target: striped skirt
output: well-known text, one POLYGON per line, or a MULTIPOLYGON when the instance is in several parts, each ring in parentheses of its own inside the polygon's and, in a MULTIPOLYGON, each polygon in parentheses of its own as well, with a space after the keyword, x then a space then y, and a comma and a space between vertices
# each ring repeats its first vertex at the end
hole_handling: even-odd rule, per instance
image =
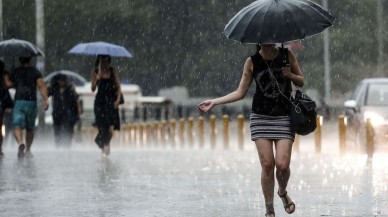
POLYGON ((295 134, 291 131, 290 116, 268 116, 259 114, 251 113, 250 118, 251 141, 254 141, 258 139, 269 139, 273 140, 282 139, 289 139, 294 141, 295 134))

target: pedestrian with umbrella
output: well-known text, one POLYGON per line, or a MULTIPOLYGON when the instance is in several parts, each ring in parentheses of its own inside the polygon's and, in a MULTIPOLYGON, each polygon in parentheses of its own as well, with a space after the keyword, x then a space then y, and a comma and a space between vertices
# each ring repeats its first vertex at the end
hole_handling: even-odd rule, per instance
POLYGON ((30 151, 34 138, 35 121, 37 114, 37 98, 36 91, 38 88, 44 101, 44 109, 47 110, 48 104, 47 90, 42 78, 42 74, 37 69, 31 65, 31 58, 34 56, 44 56, 43 52, 35 45, 28 41, 17 39, 10 39, 0 42, 0 56, 19 57, 21 65, 19 68, 12 70, 11 74, 4 77, 4 82, 8 88, 12 87, 16 88, 14 108, 13 109, 12 122, 14 129, 14 135, 16 140, 19 145, 18 150, 18 157, 21 158, 25 156, 32 157, 31 150, 30 151), (23 131, 25 128, 26 134, 24 140, 23 131))
POLYGON ((121 91, 120 79, 118 69, 112 66, 111 65, 111 56, 132 58, 132 56, 124 47, 109 43, 103 42, 92 42, 90 43, 82 43, 77 45, 70 50, 69 53, 76 54, 97 56, 97 58, 93 69, 91 73, 91 86, 93 92, 97 90, 97 92, 94 103, 95 124, 98 129, 98 133, 95 139, 96 143, 102 151, 103 156, 108 156, 110 153, 110 144, 114 130, 120 130, 120 124, 119 111, 118 109, 120 104, 124 103, 121 91))
POLYGON ((44 109, 48 110, 48 101, 47 90, 42 78, 42 74, 37 69, 31 65, 31 57, 21 57, 19 58, 21 65, 9 76, 5 76, 5 82, 8 88, 13 87, 16 89, 15 98, 15 102, 13 110, 13 119, 14 135, 17 142, 19 144, 18 153, 18 158, 28 157, 32 157, 31 148, 34 138, 35 121, 37 114, 37 96, 36 92, 38 88, 44 101, 44 109), (24 140, 23 131, 25 128, 26 134, 24 140))
POLYGON ((198 105, 199 109, 204 112, 211 110, 214 106, 234 102, 245 97, 253 80, 256 84, 256 91, 253 97, 250 119, 251 140, 255 142, 261 165, 261 182, 265 203, 266 217, 275 217, 275 212, 273 203, 274 199, 275 176, 278 183, 277 195, 281 198, 285 210, 289 215, 295 211, 296 206, 287 192, 287 186, 290 176, 290 165, 292 149, 295 134, 291 129, 289 103, 286 98, 291 97, 292 87, 291 83, 300 87, 304 85, 304 78, 295 55, 290 50, 278 47, 274 44, 305 38, 320 32, 332 25, 334 18, 317 4, 307 0, 258 0, 245 7, 233 17, 225 27, 224 34, 229 38, 244 43, 253 43, 257 46, 256 53, 246 59, 243 69, 242 77, 238 88, 233 92, 222 97, 204 101, 198 105))
POLYGON ((78 94, 76 93, 75 86, 69 79, 69 78, 66 74, 58 73, 51 79, 50 85, 48 89, 48 95, 52 97, 52 114, 53 120, 54 134, 55 140, 57 147, 70 147, 71 143, 74 133, 74 127, 79 119, 81 112, 81 108, 78 94))

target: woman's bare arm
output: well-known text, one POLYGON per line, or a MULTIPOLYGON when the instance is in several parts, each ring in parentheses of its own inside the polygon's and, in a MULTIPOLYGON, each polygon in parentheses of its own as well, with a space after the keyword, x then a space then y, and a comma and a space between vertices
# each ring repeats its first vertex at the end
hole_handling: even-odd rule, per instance
POLYGON ((201 111, 206 112, 213 108, 213 107, 217 105, 229 103, 237 101, 245 97, 245 96, 248 91, 253 79, 253 64, 251 59, 249 56, 245 62, 241 80, 239 85, 237 89, 233 92, 226 95, 222 97, 210 100, 207 100, 199 104, 198 107, 201 111))
POLYGON ((10 78, 8 74, 5 74, 3 78, 4 82, 6 87, 9 88, 13 87, 14 85, 10 78))
POLYGON ((91 74, 90 78, 91 76, 91 87, 93 93, 95 90, 96 90, 98 78, 98 74, 94 72, 96 71, 94 70, 92 70, 91 74))
POLYGON ((117 91, 118 91, 116 100, 115 101, 115 105, 114 103, 115 108, 117 108, 119 104, 121 96, 121 83, 118 70, 114 68, 113 71, 114 74, 117 87, 117 91))
POLYGON ((284 76, 288 78, 292 81, 294 85, 301 87, 304 85, 304 77, 302 73, 297 60, 294 54, 289 49, 288 51, 289 60, 290 64, 290 67, 285 67, 283 68, 283 72, 284 76))

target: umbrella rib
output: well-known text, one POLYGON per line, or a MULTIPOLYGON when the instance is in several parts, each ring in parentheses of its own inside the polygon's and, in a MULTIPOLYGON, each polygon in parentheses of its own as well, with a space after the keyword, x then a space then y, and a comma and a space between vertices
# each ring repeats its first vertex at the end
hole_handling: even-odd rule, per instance
MULTIPOLYGON (((261 9, 255 5, 255 9, 254 7, 252 11, 251 9, 253 15, 252 17, 245 27, 243 33, 245 33, 249 29, 251 28, 249 28, 252 23, 254 23, 255 19, 254 18, 259 16, 263 19, 265 19, 262 21, 265 21, 266 17, 264 14, 264 16, 260 16, 261 14, 257 12, 259 11, 257 10, 261 9)), ((267 13, 267 12, 272 4, 271 4, 267 6, 267 10, 265 14, 268 14, 267 13)), ((241 40, 243 43, 246 42, 244 37, 242 37, 241 40)), ((254 42, 257 43, 262 43, 260 42, 254 42)))

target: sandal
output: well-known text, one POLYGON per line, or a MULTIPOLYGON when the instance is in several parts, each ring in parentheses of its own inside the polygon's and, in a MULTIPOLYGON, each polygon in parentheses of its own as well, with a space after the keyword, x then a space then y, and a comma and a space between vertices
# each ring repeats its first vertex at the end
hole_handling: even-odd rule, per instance
POLYGON ((272 217, 272 216, 274 217, 275 215, 273 204, 268 204, 270 205, 266 205, 266 212, 265 217, 272 217))
POLYGON ((282 195, 280 195, 279 191, 277 192, 283 203, 285 211, 289 214, 292 214, 295 210, 296 207, 294 202, 289 203, 289 201, 287 197, 287 191, 282 195), (293 209, 290 208, 293 207, 293 209), (288 209, 289 211, 286 210, 288 209), (284 205, 285 204, 287 205, 284 205))

